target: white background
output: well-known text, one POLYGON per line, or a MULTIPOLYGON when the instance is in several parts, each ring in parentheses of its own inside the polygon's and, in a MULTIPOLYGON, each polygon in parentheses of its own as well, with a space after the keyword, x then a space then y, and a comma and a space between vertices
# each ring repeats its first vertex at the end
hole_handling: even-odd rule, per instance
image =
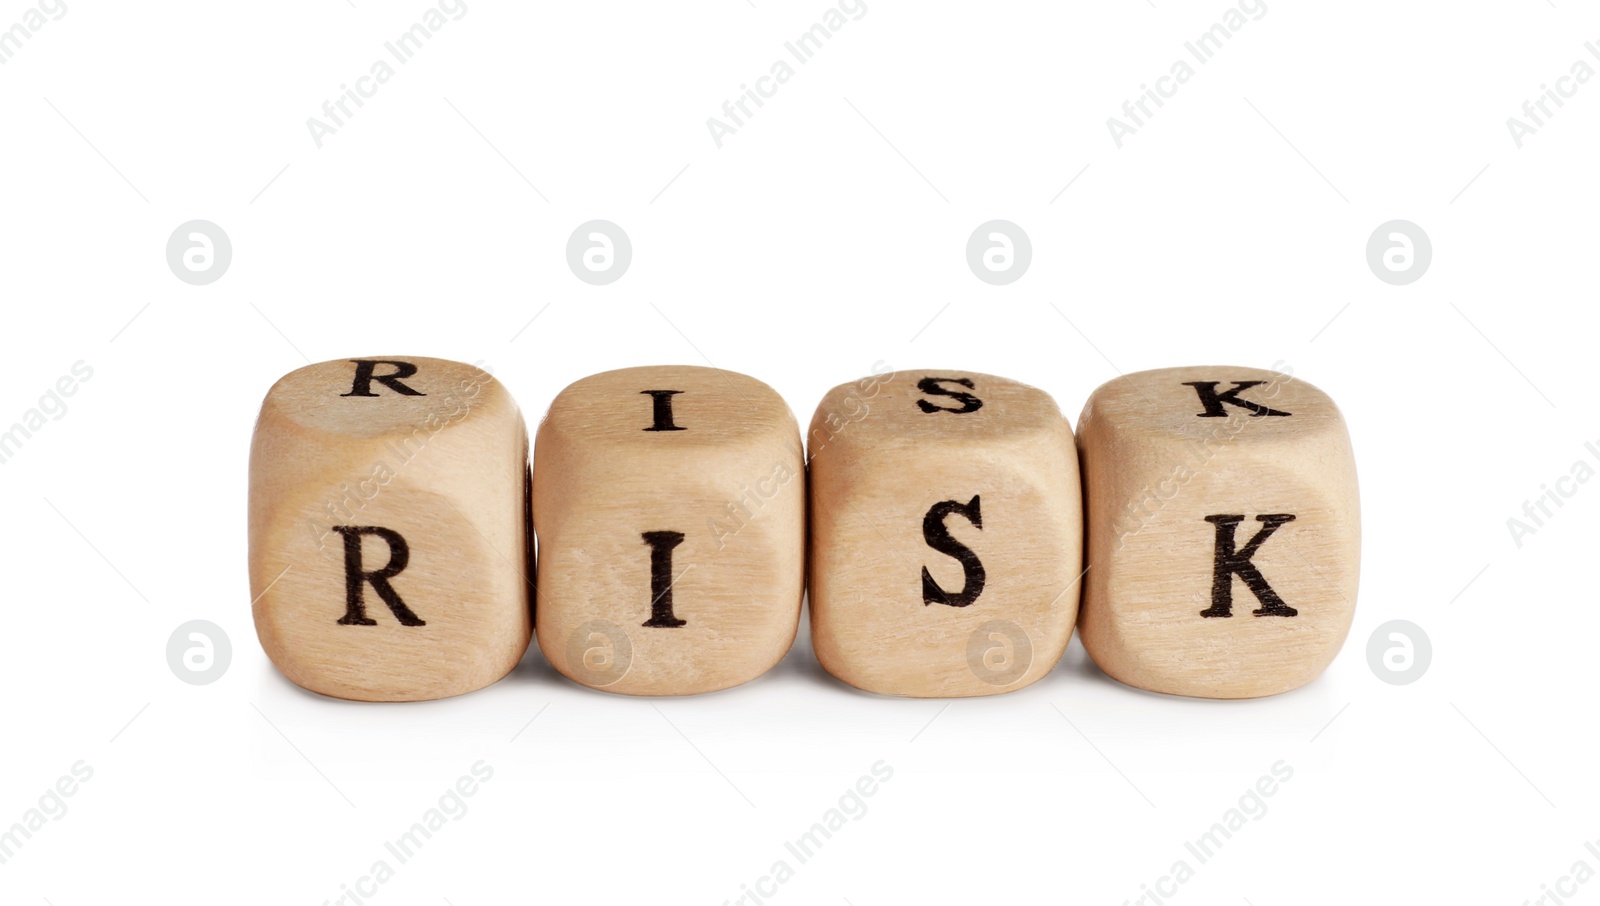
MULTIPOLYGON (((768 903, 1133 902, 1184 857, 1196 872, 1167 902, 1246 904, 1382 902, 1524 903, 1585 862, 1600 871, 1600 795, 1593 768, 1597 486, 1586 485, 1519 549, 1505 524, 1600 441, 1593 368, 1599 82, 1585 85, 1519 150, 1505 122, 1600 40, 1600 15, 1575 2, 1268 4, 1119 150, 1105 123, 1228 9, 1218 3, 900 4, 872 1, 719 149, 705 123, 824 13, 823 2, 523 6, 472 1, 319 149, 305 125, 427 9, 422 2, 69 3, 0 68, 0 264, 5 320, 0 423, 10 425, 80 359, 94 375, 0 470, 2 562, 0 828, 20 819, 80 759, 94 775, 0 870, 4 903, 306 903, 333 901, 479 759, 495 773, 454 820, 367 902, 467 906, 508 902, 724 903, 755 883, 877 761, 894 776, 768 903), (886 364, 999 373, 1049 390, 1073 419, 1090 390, 1122 372, 1184 364, 1287 365, 1338 400, 1352 426, 1365 512, 1362 592, 1350 641, 1321 680, 1277 699, 1229 703, 1147 695, 1103 677, 1075 643, 1053 675, 1019 693, 951 704, 861 695, 820 672, 805 637, 770 675, 726 693, 654 702, 590 692, 558 677, 535 651, 505 682, 456 700, 404 706, 347 704, 301 692, 275 672, 253 637, 245 565, 246 458, 256 407, 274 378, 309 361, 399 352, 489 363, 535 420, 562 386, 589 373, 645 363, 713 364, 767 380, 804 420, 826 389, 886 364), (1033 243, 1032 267, 1011 286, 987 286, 968 271, 963 248, 975 225, 997 217, 1019 223, 1033 243), (608 287, 580 283, 563 258, 573 227, 596 217, 620 223, 635 246, 630 270, 608 287), (234 244, 230 270, 208 287, 180 283, 163 258, 173 228, 197 217, 222 225, 234 244), (197 617, 219 623, 233 640, 232 668, 209 687, 178 682, 164 655, 173 628, 197 617), (1434 243, 1431 268, 1408 287, 1381 283, 1364 260, 1369 233, 1395 217, 1419 223, 1434 243), (1412 686, 1380 683, 1364 653, 1370 633, 1389 619, 1411 619, 1433 639, 1433 666, 1412 686), (1280 759, 1294 774, 1215 858, 1201 866, 1184 850, 1280 759)), ((0 30, 23 20, 27 4, 5 0, 0 30)), ((1592 880, 1570 902, 1600 902, 1592 880)))

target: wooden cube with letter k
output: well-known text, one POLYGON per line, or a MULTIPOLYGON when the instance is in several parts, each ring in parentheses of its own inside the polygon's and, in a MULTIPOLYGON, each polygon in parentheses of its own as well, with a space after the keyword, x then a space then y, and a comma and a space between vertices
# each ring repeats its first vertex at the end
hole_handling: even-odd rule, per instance
POLYGON ((1360 554, 1359 509, 1355 469, 1346 425, 1338 408, 1324 392, 1285 373, 1249 368, 1207 366, 1149 371, 1124 376, 1095 390, 1080 417, 1078 438, 1084 474, 1088 569, 1079 631, 1087 652, 1107 674, 1125 683, 1153 691, 1214 698, 1250 698, 1297 689, 1321 673, 1339 650, 1354 617, 1360 554))

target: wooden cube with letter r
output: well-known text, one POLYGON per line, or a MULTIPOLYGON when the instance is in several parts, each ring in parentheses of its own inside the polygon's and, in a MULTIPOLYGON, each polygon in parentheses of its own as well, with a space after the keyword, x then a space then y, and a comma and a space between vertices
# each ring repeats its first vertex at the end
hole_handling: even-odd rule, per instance
POLYGON ((832 389, 817 407, 808 435, 811 483, 810 593, 812 637, 817 656, 829 673, 866 691, 917 697, 963 697, 1012 691, 1037 681, 1058 662, 1070 638, 1078 608, 1082 533, 1079 477, 1073 437, 1066 419, 1048 393, 1015 381, 967 371, 934 369, 883 373, 832 389))
POLYGON ((262 404, 254 435, 250 462, 249 563, 256 629, 268 656, 291 681, 317 692, 346 699, 385 701, 436 699, 471 691, 497 681, 515 666, 530 642, 530 550, 526 532, 528 439, 520 411, 504 387, 480 367, 440 359, 391 356, 322 362, 293 371, 275 383, 262 404))
POLYGON ((756 678, 776 664, 790 648, 796 633, 804 585, 805 474, 797 423, 784 400, 768 385, 742 374, 695 366, 647 366, 607 372, 581 379, 559 393, 537 431, 533 472, 533 516, 539 549, 536 619, 539 646, 556 670, 581 684, 613 692, 646 695, 690 694, 727 688, 756 678))
POLYGON ((1293 690, 1319 675, 1337 653, 1352 623, 1359 567, 1359 509, 1354 461, 1344 418, 1327 394, 1285 372, 1209 365, 1132 373, 1102 386, 1089 398, 1078 425, 1087 514, 1087 577, 1079 631, 1087 652, 1108 675, 1147 690, 1213 698, 1249 698, 1293 690))

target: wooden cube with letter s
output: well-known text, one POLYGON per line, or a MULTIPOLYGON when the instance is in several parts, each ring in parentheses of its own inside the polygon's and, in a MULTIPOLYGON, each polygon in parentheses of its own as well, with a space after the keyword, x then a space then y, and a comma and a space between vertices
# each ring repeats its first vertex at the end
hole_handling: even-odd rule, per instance
POLYGON ((539 552, 536 623, 539 646, 556 670, 579 683, 610 692, 645 695, 689 694, 724 689, 756 678, 776 664, 790 648, 797 630, 804 585, 805 472, 797 423, 784 400, 769 386, 751 377, 705 366, 648 366, 605 372, 576 381, 557 396, 537 431, 533 471, 533 517, 539 552))
POLYGON ((274 384, 263 402, 253 438, 250 467, 249 562, 255 624, 265 652, 290 680, 308 689, 339 698, 378 701, 425 701, 464 693, 492 684, 513 669, 530 642, 530 552, 526 529, 528 470, 527 432, 515 401, 497 380, 477 366, 423 357, 392 356, 329 361, 295 370, 274 384))
POLYGON ((1044 391, 1003 378, 954 369, 885 372, 832 389, 817 408, 809 433, 811 508, 810 592, 812 637, 818 659, 831 674, 866 691, 916 697, 958 697, 987 695, 1019 689, 1043 677, 1058 662, 1070 638, 1079 602, 1082 528, 1079 477, 1072 431, 1053 399, 1044 391))
POLYGON ((1356 476, 1348 431, 1339 409, 1325 393, 1285 372, 1222 365, 1143 371, 1108 382, 1092 394, 1079 420, 1079 434, 1088 516, 1087 575, 1080 629, 1085 649, 1106 674, 1142 689, 1210 698, 1246 698, 1280 693, 1303 685, 1321 673, 1338 651, 1353 621, 1361 546, 1356 476))

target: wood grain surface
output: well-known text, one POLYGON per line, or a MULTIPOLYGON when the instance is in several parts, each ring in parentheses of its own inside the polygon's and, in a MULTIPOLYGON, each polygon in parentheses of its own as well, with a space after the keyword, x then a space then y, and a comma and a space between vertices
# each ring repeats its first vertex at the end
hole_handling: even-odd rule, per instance
POLYGON ((836 387, 820 402, 809 428, 811 503, 810 599, 812 635, 818 659, 833 676, 866 691, 914 697, 980 696, 1015 690, 1038 680, 1056 664, 1070 639, 1079 602, 1082 525, 1079 474, 1071 429, 1053 399, 1041 390, 1003 378, 956 369, 890 371, 836 387))
POLYGON ((580 380, 561 391, 537 429, 533 475, 533 518, 540 549, 536 617, 539 646, 558 671, 579 683, 612 692, 645 695, 687 694, 722 689, 752 680, 774 666, 791 647, 797 629, 804 585, 805 475, 798 426, 786 403, 772 388, 746 375, 695 366, 649 366, 606 372, 580 380))

